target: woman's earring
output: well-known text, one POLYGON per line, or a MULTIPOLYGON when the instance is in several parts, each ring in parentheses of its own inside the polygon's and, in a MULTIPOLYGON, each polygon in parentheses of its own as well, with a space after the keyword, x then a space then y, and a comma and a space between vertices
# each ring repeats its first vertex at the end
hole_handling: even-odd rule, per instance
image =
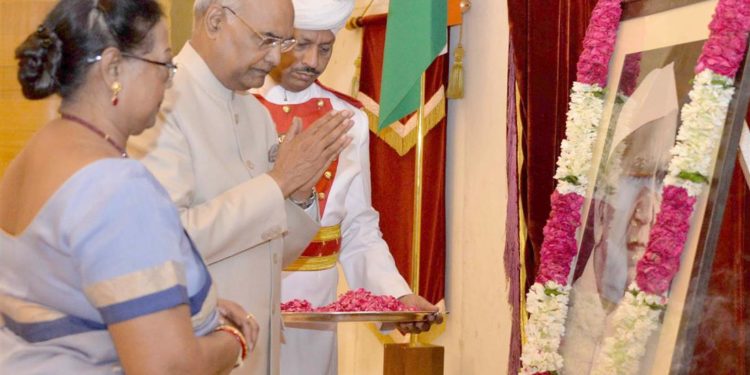
POLYGON ((116 81, 112 84, 111 89, 113 94, 111 100, 111 102, 113 106, 117 106, 119 102, 119 98, 118 96, 119 94, 122 90, 122 85, 118 82, 120 81, 116 81))

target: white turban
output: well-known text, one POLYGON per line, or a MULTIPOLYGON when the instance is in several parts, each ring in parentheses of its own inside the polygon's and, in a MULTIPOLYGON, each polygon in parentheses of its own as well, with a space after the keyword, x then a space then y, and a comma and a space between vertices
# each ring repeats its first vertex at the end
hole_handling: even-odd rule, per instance
POLYGON ((294 10, 295 14, 294 27, 298 29, 319 31, 320 30, 330 30, 335 34, 344 27, 354 8, 354 0, 293 0, 294 10))

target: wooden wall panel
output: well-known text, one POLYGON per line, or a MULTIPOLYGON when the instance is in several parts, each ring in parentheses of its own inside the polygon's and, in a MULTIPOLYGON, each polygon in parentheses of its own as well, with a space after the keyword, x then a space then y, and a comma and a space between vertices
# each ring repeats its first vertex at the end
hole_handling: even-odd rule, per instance
MULTIPOLYGON (((42 21, 46 15, 56 2, 52 0, 0 0, 0 58, 0 176, 2 176, 8 164, 26 143, 36 130, 45 123, 56 116, 60 100, 56 97, 43 100, 32 101, 26 100, 23 96, 16 78, 17 70, 17 64, 14 58, 14 50, 42 21)), ((172 0, 160 0, 164 8, 165 14, 169 17, 172 0)))
POLYGON ((19 85, 16 79, 17 67, 14 57, 14 50, 41 22, 46 14, 54 5, 55 1, 45 0, 0 0, 0 58, 0 175, 3 174, 7 165, 39 127, 55 115, 59 102, 58 98, 54 98, 38 101, 29 101, 22 96, 19 85))

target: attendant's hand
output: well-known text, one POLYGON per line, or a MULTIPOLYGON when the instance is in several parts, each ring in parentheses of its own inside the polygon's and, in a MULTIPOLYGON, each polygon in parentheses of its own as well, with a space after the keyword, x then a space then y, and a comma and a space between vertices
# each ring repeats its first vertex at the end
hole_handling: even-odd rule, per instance
POLYGON ((223 299, 219 299, 217 308, 222 320, 226 323, 233 325, 242 332, 245 337, 251 352, 254 350, 258 337, 259 331, 259 325, 254 316, 248 313, 238 304, 228 300, 223 299))
POLYGON ((296 200, 303 201, 308 197, 312 188, 318 181, 332 161, 336 159, 342 150, 351 143, 352 138, 346 134, 353 125, 352 112, 346 110, 342 111, 332 111, 316 121, 307 129, 302 131, 302 125, 299 119, 294 120, 279 149, 278 157, 272 170, 267 172, 278 184, 285 198, 291 197, 296 200))
POLYGON ((413 294, 409 294, 398 298, 402 303, 419 311, 433 311, 437 314, 428 314, 422 321, 401 323, 397 324, 397 329, 403 334, 412 333, 417 334, 423 332, 429 331, 432 325, 442 323, 443 319, 442 315, 437 313, 439 308, 420 296, 413 294))

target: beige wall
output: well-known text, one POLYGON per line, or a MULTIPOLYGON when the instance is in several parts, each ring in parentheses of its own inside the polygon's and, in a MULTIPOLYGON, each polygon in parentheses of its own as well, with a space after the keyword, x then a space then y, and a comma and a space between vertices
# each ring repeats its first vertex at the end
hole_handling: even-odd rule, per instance
MULTIPOLYGON (((454 325, 448 328, 443 342, 446 347, 446 374, 502 374, 506 372, 510 337, 511 309, 507 302, 508 288, 503 261, 507 196, 506 167, 506 100, 508 43, 507 1, 473 1, 473 7, 465 16, 464 38, 465 58, 465 99, 449 103, 447 207, 448 263, 448 299, 454 325)), ((452 39, 455 44, 458 38, 458 30, 452 30, 452 39)))
MULTIPOLYGON (((463 100, 449 102, 447 165, 447 298, 450 317, 443 333, 432 342, 445 347, 445 374, 502 374, 506 373, 510 332, 510 308, 507 302, 508 287, 503 265, 505 212, 507 196, 505 158, 505 117, 508 35, 506 1, 474 1, 472 10, 465 15, 464 44, 466 55, 464 64, 466 96, 463 100)), ((339 325, 340 375, 369 375, 382 374, 382 343, 402 340, 397 333, 383 338, 371 325, 357 324, 339 325)), ((360 47, 358 32, 343 31, 338 37, 333 60, 322 80, 343 92, 350 92, 355 59, 360 47)), ((376 1, 374 12, 384 11, 387 5, 382 1, 376 1)), ((459 34, 455 28, 451 33, 454 44, 459 34)), ((359 11, 366 1, 357 1, 359 11)))

